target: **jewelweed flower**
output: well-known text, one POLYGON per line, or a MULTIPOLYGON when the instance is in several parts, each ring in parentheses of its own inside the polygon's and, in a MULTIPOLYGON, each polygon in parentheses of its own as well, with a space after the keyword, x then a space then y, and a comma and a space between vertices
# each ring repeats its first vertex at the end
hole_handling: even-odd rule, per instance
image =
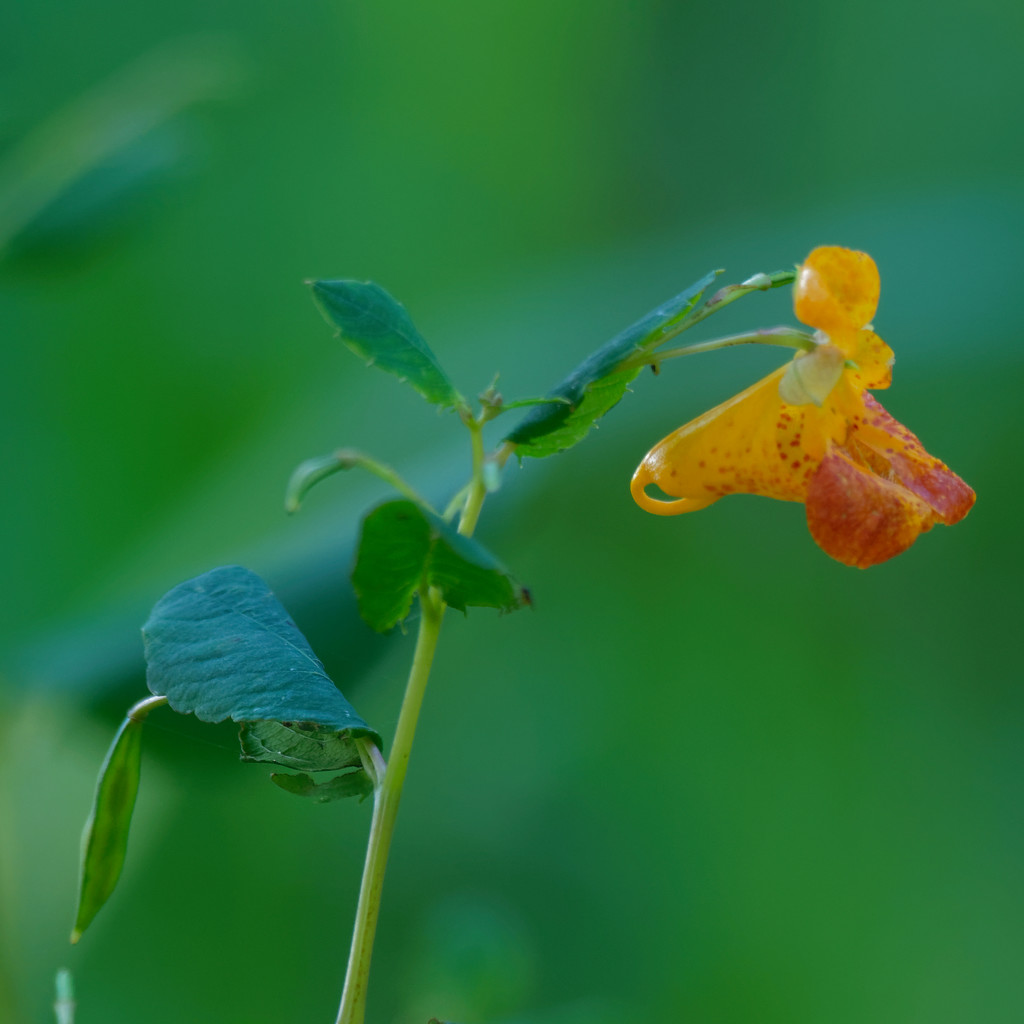
POLYGON ((804 503, 811 535, 824 551, 841 562, 862 568, 878 564, 904 551, 937 522, 952 525, 964 517, 976 499, 972 489, 936 457, 929 455, 914 434, 888 414, 868 391, 890 386, 893 351, 871 328, 881 287, 877 267, 868 254, 839 247, 818 247, 798 270, 794 291, 794 310, 798 320, 815 329, 814 346, 748 389, 670 434, 649 451, 633 476, 630 493, 642 508, 658 515, 674 515, 707 507, 728 493, 749 493, 804 503), (673 501, 650 496, 645 488, 654 483, 673 501))

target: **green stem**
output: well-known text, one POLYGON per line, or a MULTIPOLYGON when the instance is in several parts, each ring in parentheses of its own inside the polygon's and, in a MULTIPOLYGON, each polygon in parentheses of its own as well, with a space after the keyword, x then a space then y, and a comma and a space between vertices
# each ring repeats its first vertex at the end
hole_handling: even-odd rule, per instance
POLYGON ((151 710, 168 704, 168 697, 161 695, 156 695, 141 700, 132 706, 128 711, 126 717, 134 721, 139 722, 144 721, 151 710))
POLYGON ((812 335, 798 329, 786 327, 778 327, 724 337, 677 348, 654 352, 640 352, 628 359, 621 365, 622 369, 638 366, 649 365, 656 366, 666 360, 699 353, 707 352, 743 344, 763 344, 780 346, 809 351, 817 347, 812 335))
POLYGON ((722 288, 703 305, 695 310, 682 321, 682 329, 688 329, 737 300, 755 291, 766 291, 774 288, 791 284, 796 279, 796 271, 779 271, 771 274, 759 273, 738 285, 729 285, 722 288))
POLYGON ((61 969, 57 972, 55 985, 56 989, 56 998, 54 1004, 54 1008, 57 1024, 74 1024, 75 1008, 73 981, 70 971, 66 969, 61 969))
POLYGON ((484 477, 485 452, 483 438, 483 425, 481 421, 472 420, 467 424, 470 430, 472 447, 472 476, 459 524, 458 533, 471 537, 474 531, 487 493, 484 477))
MULTIPOLYGON (((374 794, 374 806, 366 858, 357 908, 352 944, 341 1002, 336 1024, 363 1024, 370 964, 386 865, 417 723, 446 607, 438 592, 432 588, 420 592, 421 615, 415 652, 389 760, 374 794)), ((375 762, 381 757, 374 747, 370 755, 376 754, 374 767, 379 779, 382 764, 375 762)))
POLYGON ((430 505, 392 468, 354 449, 341 449, 328 455, 309 459, 300 464, 293 473, 286 488, 285 508, 288 513, 296 512, 308 491, 323 479, 338 472, 356 468, 363 468, 389 484, 396 490, 411 500, 429 509, 430 505))
MULTIPOLYGON (((419 592, 420 617, 416 646, 389 759, 386 765, 374 744, 360 741, 360 755, 369 776, 374 782, 374 806, 346 976, 336 1024, 364 1024, 368 979, 386 866, 417 724, 447 605, 437 588, 423 586, 419 592)), ((463 536, 471 536, 475 529, 487 492, 484 471, 486 460, 483 438, 483 425, 491 417, 485 408, 479 419, 464 413, 462 419, 470 431, 472 448, 472 473, 470 481, 455 498, 463 501, 458 530, 463 536)), ((513 450, 503 445, 493 457, 500 469, 513 450)), ((454 499, 444 516, 453 515, 457 506, 454 499)))

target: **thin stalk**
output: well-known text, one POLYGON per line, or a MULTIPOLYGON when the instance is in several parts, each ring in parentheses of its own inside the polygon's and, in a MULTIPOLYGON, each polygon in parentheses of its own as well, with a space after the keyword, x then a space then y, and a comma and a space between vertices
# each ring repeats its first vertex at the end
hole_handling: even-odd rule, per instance
MULTIPOLYGON (((419 594, 421 612, 415 650, 389 759, 386 766, 376 746, 364 742, 360 748, 360 755, 369 776, 374 782, 374 806, 346 976, 336 1024, 364 1024, 369 973, 386 866, 419 715, 422 705, 446 608, 440 591, 433 587, 422 587, 419 594)), ((454 514, 459 498, 463 503, 457 532, 470 537, 475 529, 487 492, 484 474, 486 459, 482 428, 489 417, 486 409, 479 418, 463 415, 463 420, 470 432, 472 448, 472 474, 469 482, 446 509, 445 519, 454 514)), ((513 449, 503 446, 492 457, 500 469, 513 449)))
POLYGON ((622 364, 622 369, 638 366, 649 365, 656 366, 666 360, 683 356, 702 353, 744 344, 767 344, 809 351, 815 348, 816 344, 812 336, 806 332, 786 327, 778 327, 724 337, 677 348, 654 352, 641 352, 631 357, 622 364))
POLYGON ((155 695, 141 700, 131 707, 128 711, 126 717, 138 722, 144 721, 151 710, 168 704, 168 697, 161 695, 155 695))
MULTIPOLYGON (((368 978, 385 871, 417 723, 446 607, 438 592, 432 588, 420 592, 421 614, 414 657, 398 721, 390 758, 374 794, 374 805, 364 871, 359 894, 352 944, 340 1007, 336 1024, 364 1024, 368 978)), ((374 765, 379 777, 380 765, 374 765)))
POLYGON ((286 487, 285 508, 288 513, 296 512, 308 491, 322 480, 336 473, 359 467, 368 471, 387 483, 404 496, 428 509, 430 505, 392 468, 354 449, 341 449, 328 455, 307 459, 295 469, 286 487))
POLYGON ((472 447, 472 476, 459 524, 458 533, 470 537, 474 531, 487 493, 484 477, 485 452, 483 438, 483 423, 472 419, 468 424, 470 430, 472 447))
POLYGON ((728 285, 719 290, 713 297, 682 320, 682 329, 688 329, 737 300, 756 291, 767 291, 773 288, 791 284, 797 276, 795 271, 781 271, 770 274, 759 273, 738 285, 728 285))
POLYGON ((57 972, 55 985, 56 989, 56 998, 54 1004, 54 1010, 57 1024, 74 1024, 75 1008, 73 981, 70 971, 66 969, 61 969, 57 972))
POLYGON ((459 489, 445 508, 442 517, 446 522, 450 522, 455 515, 459 510, 464 508, 471 488, 473 484, 472 479, 459 489))

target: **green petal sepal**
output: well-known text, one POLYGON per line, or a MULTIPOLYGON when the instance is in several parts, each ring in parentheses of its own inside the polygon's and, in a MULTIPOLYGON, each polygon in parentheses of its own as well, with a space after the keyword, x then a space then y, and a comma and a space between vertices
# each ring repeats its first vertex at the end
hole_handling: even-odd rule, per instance
POLYGON ((465 400, 459 393, 416 328, 404 307, 378 284, 348 280, 318 280, 311 282, 314 302, 328 323, 337 329, 342 340, 350 349, 369 363, 406 381, 430 402, 443 407, 467 407, 465 400))
POLYGON ((464 612, 468 606, 485 606, 507 611, 521 607, 528 602, 524 590, 490 552, 476 541, 459 534, 451 525, 413 501, 395 500, 379 506, 364 518, 352 580, 362 616, 371 627, 384 633, 404 619, 410 610, 413 598, 421 587, 438 587, 446 604, 464 612))
POLYGON ((562 400, 534 408, 504 440, 516 446, 516 455, 543 457, 571 447, 580 442, 592 426, 622 398, 629 384, 641 371, 643 363, 635 364, 629 360, 638 354, 652 351, 679 332, 699 300, 721 271, 712 271, 679 294, 649 313, 616 336, 578 365, 547 397, 562 400))

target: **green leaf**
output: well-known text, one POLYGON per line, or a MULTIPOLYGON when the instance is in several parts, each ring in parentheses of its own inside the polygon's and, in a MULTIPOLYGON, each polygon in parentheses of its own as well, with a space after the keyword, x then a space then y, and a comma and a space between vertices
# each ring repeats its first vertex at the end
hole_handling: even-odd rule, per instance
POLYGON ((789 286, 795 281, 797 274, 795 269, 787 269, 770 273, 757 273, 742 283, 724 286, 707 298, 701 306, 688 318, 691 325, 698 323, 740 298, 758 291, 767 291, 775 288, 789 286))
POLYGON ((356 796, 361 800, 373 792, 373 785, 364 771, 345 773, 323 783, 316 783, 309 775, 273 773, 270 779, 282 789, 293 794, 310 798, 318 802, 324 803, 356 796))
POLYGON ((588 357, 548 394, 548 398, 566 400, 534 408, 504 440, 517 446, 516 455, 543 457, 571 447, 581 440, 596 421, 619 401, 642 367, 622 368, 624 362, 635 354, 654 349, 666 339, 694 307, 707 287, 715 280, 720 271, 713 271, 620 333, 588 357))
POLYGON ((461 535, 443 520, 410 500, 396 500, 377 507, 364 520, 352 579, 363 617, 375 629, 383 632, 393 627, 408 614, 414 596, 421 586, 438 586, 447 604, 463 612, 469 606, 487 606, 510 611, 526 603, 523 590, 497 560, 480 543, 461 535))
POLYGON ((140 772, 142 721, 127 717, 119 729, 100 770, 92 809, 83 832, 78 903, 71 941, 76 942, 114 890, 125 860, 130 823, 138 789, 140 772))
POLYGON ((373 283, 348 280, 312 281, 313 300, 328 323, 337 328, 342 339, 349 348, 372 364, 407 381, 430 402, 445 407, 465 405, 465 401, 454 387, 414 325, 405 308, 381 287, 373 283))
POLYGON ((547 432, 520 443, 516 454, 537 457, 552 455, 572 447, 582 440, 592 426, 622 399, 629 385, 639 374, 644 367, 632 367, 596 380, 587 387, 578 405, 560 422, 549 423, 547 432))
POLYGON ((311 722, 300 722, 263 720, 243 723, 240 730, 240 740, 243 761, 273 763, 298 770, 323 771, 361 765, 361 760, 347 733, 340 734, 311 722))
POLYGON ((359 603, 360 614, 371 627, 380 632, 386 631, 405 618, 424 577, 431 546, 430 526, 419 506, 412 502, 399 500, 386 503, 374 509, 364 518, 351 580, 359 603))
POLYGON ((427 570, 427 583, 440 589, 447 604, 464 613, 468 606, 491 607, 504 611, 514 610, 526 604, 522 588, 494 556, 478 542, 462 535, 441 519, 424 511, 424 515, 432 527, 432 548, 427 570))
POLYGON ((171 707, 181 713, 193 713, 203 721, 218 722, 228 718, 246 725, 243 730, 243 759, 276 761, 288 765, 299 762, 315 771, 360 764, 354 740, 365 736, 381 747, 381 739, 359 716, 330 679, 302 634, 260 577, 239 565, 218 568, 176 586, 157 602, 143 629, 148 685, 153 694, 165 694, 171 707), (264 725, 278 722, 280 729, 264 725))

